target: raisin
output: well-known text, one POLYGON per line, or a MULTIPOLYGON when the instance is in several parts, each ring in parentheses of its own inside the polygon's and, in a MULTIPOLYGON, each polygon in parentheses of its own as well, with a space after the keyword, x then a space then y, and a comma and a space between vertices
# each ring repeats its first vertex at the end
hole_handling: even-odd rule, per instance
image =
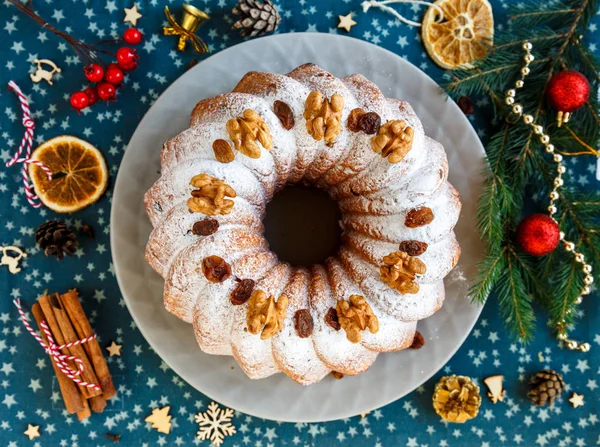
POLYGON ((418 256, 422 254, 426 251, 428 247, 427 243, 414 240, 408 240, 402 241, 399 245, 399 250, 405 252, 410 256, 418 256))
POLYGON ((234 305, 241 305, 248 301, 252 294, 256 284, 254 280, 250 279, 242 279, 235 288, 232 292, 230 296, 231 303, 234 305))
POLYGON ((413 209, 408 212, 405 218, 405 226, 411 228, 415 228, 423 226, 428 224, 432 222, 434 218, 434 215, 431 209, 427 207, 422 207, 413 209))
POLYGON ((212 145, 216 160, 222 163, 230 163, 235 159, 235 155, 231 146, 226 140, 218 139, 213 142, 213 145, 212 145))
POLYGON ((199 236, 208 236, 214 234, 218 230, 219 226, 219 222, 215 219, 210 218, 206 218, 194 223, 192 229, 192 234, 199 236))
POLYGON ((222 282, 231 276, 231 266, 222 258, 218 256, 213 255, 203 259, 202 266, 202 270, 204 274, 208 281, 213 282, 222 282))
POLYGON ((368 134, 375 134, 378 132, 381 125, 381 118, 377 113, 373 112, 367 112, 360 117, 358 121, 358 125, 359 129, 368 134))
POLYGON ((289 130, 293 128, 295 123, 293 112, 288 104, 282 101, 276 100, 273 104, 273 109, 275 114, 279 119, 284 129, 289 130))
POLYGON ((313 332, 314 324, 313 319, 308 309, 301 309, 295 312, 294 319, 295 328, 300 338, 306 338, 310 336, 313 332))
POLYGON ((410 347, 410 349, 414 349, 416 350, 420 349, 424 346, 425 342, 424 338, 420 332, 416 331, 413 341, 410 347))
POLYGON ((341 328, 338 318, 337 310, 331 306, 325 315, 325 322, 332 328, 338 332, 341 328))
POLYGON ((344 376, 345 375, 341 373, 336 371, 331 371, 331 374, 333 378, 337 380, 341 380, 344 376))
POLYGON ((358 124, 359 120, 365 113, 364 109, 358 108, 354 108, 350 113, 347 119, 347 127, 350 131, 355 132, 359 132, 360 128, 358 124))
POLYGON ((461 96, 458 100, 457 103, 459 107, 463 112, 464 114, 469 115, 473 113, 474 109, 472 101, 469 97, 465 96, 461 96))

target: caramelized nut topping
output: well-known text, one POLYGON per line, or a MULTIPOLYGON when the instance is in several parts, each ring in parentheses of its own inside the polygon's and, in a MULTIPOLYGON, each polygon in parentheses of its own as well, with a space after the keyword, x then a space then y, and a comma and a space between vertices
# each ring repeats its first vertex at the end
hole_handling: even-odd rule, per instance
POLYGON ((313 319, 308 309, 301 309, 295 312, 294 319, 295 328, 300 338, 306 338, 310 336, 313 332, 314 324, 313 319))
POLYGON ((218 256, 213 255, 208 257, 204 258, 202 265, 202 270, 207 280, 211 282, 219 283, 225 280, 230 277, 231 273, 231 266, 222 258, 218 256))
POLYGON ((383 258, 384 265, 380 266, 380 276, 382 281, 392 288, 403 294, 416 294, 419 290, 419 286, 415 281, 417 274, 424 274, 426 271, 426 265, 418 258, 409 256, 406 252, 399 251, 391 253, 383 258))
POLYGON ((192 228, 192 234, 199 236, 208 236, 214 234, 218 230, 219 226, 219 222, 215 219, 210 218, 206 218, 200 221, 195 222, 192 228))
POLYGON ((233 201, 226 198, 236 198, 236 192, 223 181, 210 176, 206 174, 201 174, 193 177, 190 183, 193 187, 198 188, 191 192, 192 198, 188 199, 187 204, 191 212, 197 212, 212 216, 230 213, 234 205, 233 201))
POLYGON ((225 163, 230 163, 235 159, 235 155, 229 143, 225 140, 221 139, 216 139, 213 143, 212 147, 216 158, 218 162, 225 163))
POLYGON ((346 332, 347 339, 353 343, 359 343, 362 338, 361 332, 368 328, 372 334, 379 332, 379 323, 371 308, 363 296, 355 295, 350 295, 349 301, 341 300, 337 302, 337 311, 340 325, 346 332))
POLYGON ((267 297, 266 293, 261 290, 255 290, 252 295, 248 303, 246 320, 249 332, 253 334, 261 334, 260 338, 263 340, 270 338, 282 329, 286 314, 286 310, 288 303, 288 297, 281 295, 276 303, 273 295, 267 297))
POLYGON ((307 131, 314 139, 318 141, 324 138, 326 144, 332 146, 338 134, 342 131, 341 118, 344 105, 343 97, 337 93, 333 94, 331 99, 323 98, 323 95, 318 91, 314 91, 309 94, 305 103, 305 111, 303 116, 306 120, 307 131))
POLYGON ((418 207, 420 208, 411 209, 407 214, 405 218, 405 226, 411 228, 415 228, 423 226, 428 224, 432 222, 434 218, 434 215, 431 209, 427 207, 418 207))
POLYGON ((330 307, 325 315, 325 321, 330 327, 336 331, 339 331, 341 328, 338 318, 338 315, 336 309, 332 307, 330 307))
POLYGON ((226 124, 226 128, 230 138, 234 143, 236 149, 245 155, 251 158, 259 158, 261 154, 261 150, 256 141, 259 141, 266 150, 272 150, 272 136, 267 125, 257 112, 247 108, 243 113, 243 117, 239 117, 228 120, 226 124))
POLYGON ((288 104, 279 100, 275 100, 273 106, 273 111, 280 121, 284 129, 289 130, 293 128, 295 124, 294 116, 292 110, 288 104))
POLYGON ((401 161, 411 149, 414 136, 414 131, 412 127, 408 126, 406 121, 402 120, 393 120, 389 121, 379 128, 378 134, 371 139, 372 147, 375 152, 380 153, 385 159, 387 156, 390 163, 397 163, 401 161))
POLYGON ((406 252, 410 256, 418 256, 422 254, 426 251, 428 247, 427 243, 414 240, 407 240, 400 242, 399 247, 400 251, 406 252))
POLYGON ((250 298, 254 290, 256 284, 254 280, 250 279, 242 279, 231 293, 230 300, 233 305, 241 305, 247 302, 250 298))

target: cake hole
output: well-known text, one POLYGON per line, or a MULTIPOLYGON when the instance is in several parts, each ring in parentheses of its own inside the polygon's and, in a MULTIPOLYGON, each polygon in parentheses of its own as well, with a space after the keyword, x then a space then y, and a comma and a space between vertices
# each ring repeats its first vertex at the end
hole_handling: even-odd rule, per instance
POLYGON ((270 244, 270 248, 281 260, 296 266, 322 263, 330 256, 336 254, 341 242, 341 229, 339 223, 341 216, 337 203, 330 198, 324 191, 314 188, 296 185, 289 185, 277 194, 267 206, 264 222, 266 238, 270 244))

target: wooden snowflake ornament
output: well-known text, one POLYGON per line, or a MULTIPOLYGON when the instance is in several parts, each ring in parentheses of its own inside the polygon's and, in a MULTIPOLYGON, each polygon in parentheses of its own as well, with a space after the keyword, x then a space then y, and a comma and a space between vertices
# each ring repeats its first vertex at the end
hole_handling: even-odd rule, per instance
POLYGON ((234 411, 228 408, 226 409, 219 408, 219 404, 212 402, 208 407, 207 411, 203 413, 198 413, 195 417, 196 422, 199 424, 199 430, 197 434, 197 439, 201 441, 209 439, 211 443, 218 447, 223 443, 224 437, 232 435, 236 433, 236 429, 231 423, 231 418, 233 417, 234 411))
POLYGON ((158 429, 157 431, 165 434, 169 434, 171 427, 171 418, 172 416, 168 414, 170 410, 170 406, 166 406, 162 408, 157 408, 153 410, 151 415, 146 418, 145 421, 151 423, 152 428, 158 429))

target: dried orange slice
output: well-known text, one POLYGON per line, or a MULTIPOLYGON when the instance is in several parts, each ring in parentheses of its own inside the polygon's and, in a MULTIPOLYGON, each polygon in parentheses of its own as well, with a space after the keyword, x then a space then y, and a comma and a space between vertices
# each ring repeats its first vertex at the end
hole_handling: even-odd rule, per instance
POLYGON ((106 189, 108 181, 108 172, 104 158, 100 151, 89 143, 73 136, 64 135, 56 137, 47 141, 34 150, 31 159, 40 161, 53 173, 53 179, 49 180, 45 172, 38 166, 30 164, 29 171, 36 194, 44 205, 54 211, 61 213, 69 213, 77 211, 97 201, 106 189))
POLYGON ((492 8, 488 0, 439 0, 434 3, 444 12, 440 22, 440 13, 438 9, 430 6, 422 21, 422 36, 424 44, 429 55, 435 63, 445 69, 470 68, 473 62, 484 57, 493 40, 494 26, 492 8))

